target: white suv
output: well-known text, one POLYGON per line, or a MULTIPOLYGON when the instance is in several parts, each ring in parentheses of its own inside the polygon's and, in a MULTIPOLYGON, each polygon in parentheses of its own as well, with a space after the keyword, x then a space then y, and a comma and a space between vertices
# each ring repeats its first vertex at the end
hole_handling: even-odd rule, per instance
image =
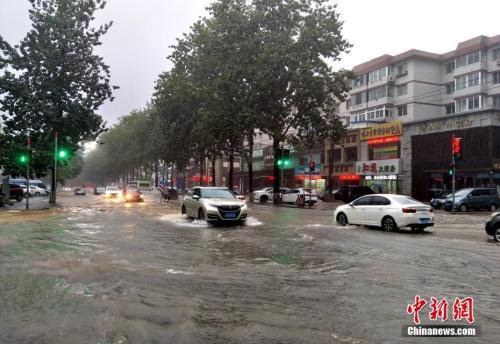
MULTIPOLYGON (((254 201, 257 201, 261 203, 266 203, 271 200, 272 202, 273 198, 273 192, 274 188, 273 187, 270 187, 259 190, 257 190, 252 193, 252 197, 254 201)), ((280 191, 283 194, 289 192, 290 189, 286 188, 281 188, 280 191)))

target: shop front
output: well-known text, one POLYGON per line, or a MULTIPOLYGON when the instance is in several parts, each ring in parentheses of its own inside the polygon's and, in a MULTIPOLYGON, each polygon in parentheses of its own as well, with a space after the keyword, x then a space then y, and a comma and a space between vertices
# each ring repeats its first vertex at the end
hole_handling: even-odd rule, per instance
POLYGON ((308 165, 300 165, 295 167, 295 177, 294 175, 295 183, 295 187, 299 188, 302 187, 307 188, 311 187, 317 191, 321 191, 325 190, 326 186, 326 178, 321 175, 322 168, 322 164, 315 164, 315 168, 311 171, 308 165))
POLYGON ((402 180, 400 173, 401 169, 401 164, 400 159, 389 159, 385 160, 358 161, 356 164, 356 173, 362 177, 362 185, 367 186, 377 193, 390 193, 395 194, 400 193, 402 180))

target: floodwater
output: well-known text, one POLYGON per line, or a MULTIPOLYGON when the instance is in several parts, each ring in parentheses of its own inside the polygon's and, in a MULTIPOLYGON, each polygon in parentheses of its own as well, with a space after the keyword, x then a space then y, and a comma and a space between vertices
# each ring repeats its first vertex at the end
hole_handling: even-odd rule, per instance
POLYGON ((423 234, 391 233, 365 228, 335 226, 330 210, 285 208, 262 205, 253 205, 247 224, 234 227, 216 227, 205 222, 189 220, 178 214, 178 204, 126 204, 87 196, 67 207, 36 216, 18 215, 18 221, 3 221, 0 213, 0 343, 368 343, 450 343, 450 338, 402 338, 402 326, 412 324, 412 317, 405 312, 415 296, 445 298, 452 304, 455 297, 474 296, 476 324, 481 327, 481 336, 474 338, 452 338, 452 343, 494 343, 500 335, 499 261, 500 247, 487 237, 482 228, 486 215, 469 215, 459 218, 437 215, 443 224, 423 234))

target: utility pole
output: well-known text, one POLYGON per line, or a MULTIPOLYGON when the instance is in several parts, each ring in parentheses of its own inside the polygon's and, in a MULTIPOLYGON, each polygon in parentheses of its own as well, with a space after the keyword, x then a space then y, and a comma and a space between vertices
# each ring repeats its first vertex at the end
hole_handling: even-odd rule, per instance
MULTIPOLYGON (((456 211, 455 210, 455 200, 456 182, 456 178, 455 176, 456 172, 455 159, 455 155, 452 148, 452 166, 453 171, 452 180, 452 212, 456 211)), ((455 137, 454 133, 453 136, 453 142, 455 138, 455 137)))

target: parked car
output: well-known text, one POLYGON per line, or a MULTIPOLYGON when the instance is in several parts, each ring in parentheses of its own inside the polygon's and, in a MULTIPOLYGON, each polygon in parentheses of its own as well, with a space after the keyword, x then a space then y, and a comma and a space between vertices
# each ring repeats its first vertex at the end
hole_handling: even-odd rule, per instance
POLYGON ((236 199, 240 200, 245 201, 246 199, 245 195, 244 195, 237 191, 231 191, 233 195, 234 195, 236 199))
POLYGON ((370 188, 366 186, 344 185, 342 185, 337 192, 334 193, 334 199, 343 201, 344 203, 348 203, 360 197, 365 195, 374 194, 374 191, 370 188))
POLYGON ((74 190, 74 195, 85 196, 86 194, 86 190, 84 188, 76 187, 74 190))
POLYGON ((9 184, 10 192, 10 197, 11 199, 15 199, 18 202, 22 201, 22 200, 24 196, 24 191, 20 185, 16 184, 9 184))
MULTIPOLYGON (((497 210, 500 206, 500 199, 496 188, 466 188, 455 193, 455 210, 459 210, 463 212, 470 210, 483 210, 481 209, 489 210, 493 212, 497 210)), ((450 196, 445 202, 443 206, 444 210, 451 212, 453 200, 450 196)))
POLYGON ((43 196, 47 196, 51 193, 49 191, 43 188, 33 185, 30 184, 29 189, 29 195, 27 186, 23 185, 21 185, 22 189, 23 189, 24 197, 32 197, 37 196, 35 197, 43 196))
POLYGON ((105 193, 106 191, 105 187, 96 186, 94 189, 94 195, 100 195, 105 193))
POLYGON ((187 215, 188 217, 195 218, 202 220, 218 222, 225 222, 244 221, 247 217, 247 207, 246 202, 236 199, 228 188, 220 187, 193 187, 183 199, 181 203, 181 213, 187 215))
POLYGON ((303 197, 304 201, 304 204, 312 205, 318 201, 318 196, 315 190, 301 188, 293 189, 285 190, 282 194, 282 203, 299 203, 299 197, 303 197))
POLYGON ((442 208, 443 207, 445 202, 447 199, 452 197, 453 193, 452 191, 447 191, 435 196, 435 197, 430 200, 430 204, 433 208, 438 209, 442 208))
POLYGON ((424 228, 434 225, 434 216, 432 207, 426 205, 407 196, 390 194, 376 194, 363 196, 348 204, 337 207, 334 213, 334 217, 337 222, 342 225, 352 224, 357 225, 365 225, 381 227, 387 231, 393 231, 403 227, 409 227, 413 230, 423 231, 424 228))
POLYGON ((500 212, 496 212, 491 215, 490 220, 486 222, 485 229, 486 233, 494 238, 495 241, 500 242, 500 212))
POLYGON ((125 202, 144 202, 144 200, 142 192, 136 188, 127 188, 124 192, 124 196, 125 202))
POLYGON ((114 186, 106 186, 105 191, 105 197, 108 198, 116 198, 120 196, 121 194, 121 193, 118 187, 114 186))
MULTIPOLYGON (((274 187, 269 187, 263 189, 254 191, 252 194, 252 199, 261 203, 266 203, 270 200, 273 200, 274 187)), ((281 194, 283 194, 289 191, 291 189, 287 188, 281 188, 280 190, 281 194)))

